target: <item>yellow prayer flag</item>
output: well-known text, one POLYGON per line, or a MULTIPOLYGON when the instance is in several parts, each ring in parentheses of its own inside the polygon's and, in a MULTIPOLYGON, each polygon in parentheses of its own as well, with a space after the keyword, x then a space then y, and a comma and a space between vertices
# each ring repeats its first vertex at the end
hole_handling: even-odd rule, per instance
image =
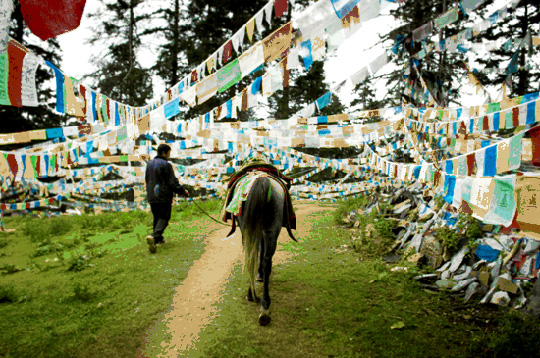
POLYGON ((254 41, 253 40, 253 36, 255 24, 254 18, 253 18, 247 22, 246 27, 246 33, 250 42, 254 41))

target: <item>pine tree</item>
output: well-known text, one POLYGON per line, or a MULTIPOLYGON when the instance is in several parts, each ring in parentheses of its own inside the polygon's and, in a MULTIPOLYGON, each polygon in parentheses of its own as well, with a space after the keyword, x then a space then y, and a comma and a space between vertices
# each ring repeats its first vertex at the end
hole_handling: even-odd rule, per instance
POLYGON ((180 9, 184 2, 180 0, 171 0, 169 6, 164 6, 151 14, 153 20, 161 21, 162 25, 153 27, 143 32, 146 34, 158 34, 166 41, 158 46, 158 57, 156 62, 152 69, 155 74, 164 80, 167 88, 171 88, 180 81, 180 68, 186 66, 186 59, 182 44, 185 31, 189 28, 188 22, 187 13, 180 9))
POLYGON ((522 47, 518 48, 526 35, 538 36, 538 24, 540 20, 540 3, 534 0, 522 0, 509 16, 488 29, 482 36, 482 40, 495 41, 503 41, 504 45, 491 51, 488 56, 479 57, 477 61, 484 66, 485 71, 481 71, 476 75, 484 85, 494 85, 498 90, 506 79, 511 83, 510 90, 507 96, 513 97, 540 90, 539 82, 540 78, 540 71, 536 65, 528 66, 533 63, 539 52, 538 48, 525 43, 522 47), (505 70, 498 70, 510 60, 512 66, 507 65, 505 70))
MULTIPOLYGON (((288 87, 284 87, 269 98, 269 112, 272 117, 280 119, 284 119, 288 118, 326 93, 330 89, 328 85, 324 83, 325 76, 324 67, 324 60, 313 62, 307 72, 302 73, 298 71, 294 70, 289 73, 290 78, 288 87)), ((331 115, 345 112, 345 108, 337 96, 333 96, 332 103, 323 109, 320 114, 323 115, 331 115)), ((309 1, 295 1, 295 8, 298 13, 309 5, 309 1)), ((288 11, 286 18, 282 17, 282 24, 291 21, 293 6, 289 3, 288 11)))
POLYGON ((371 110, 380 108, 381 104, 381 101, 376 100, 376 95, 372 79, 367 77, 363 82, 356 85, 353 91, 357 96, 351 103, 351 108, 356 108, 360 110, 371 110))
POLYGON ((94 56, 94 61, 98 63, 98 69, 93 73, 87 76, 94 79, 96 89, 105 95, 117 101, 134 106, 143 106, 152 96, 152 78, 149 70, 142 67, 137 60, 138 51, 141 47, 143 30, 142 26, 143 22, 149 19, 149 14, 135 15, 135 9, 146 1, 143 0, 100 0, 105 8, 105 12, 98 12, 90 16, 98 21, 98 25, 95 29, 94 34, 90 40, 89 44, 106 43, 108 47, 106 55, 99 57, 94 56))
MULTIPOLYGON (((54 110, 55 106, 55 91, 46 83, 54 78, 54 75, 47 67, 41 66, 37 68, 36 77, 36 81, 39 106, 35 107, 22 107, 0 106, 0 117, 2 121, 0 128, 0 133, 8 133, 56 127, 64 125, 68 117, 58 115, 54 110)), ((57 40, 53 39, 45 41, 37 40, 38 44, 29 43, 30 32, 25 23, 20 8, 20 4, 16 1, 12 15, 12 22, 10 28, 10 36, 17 41, 25 46, 34 54, 43 59, 58 65, 61 61, 61 51, 57 40)), ((9 150, 21 146, 19 145, 14 145, 10 146, 3 146, 3 150, 9 150)))
MULTIPOLYGON (((413 66, 412 57, 428 44, 432 42, 431 40, 413 41, 412 32, 421 26, 430 22, 450 9, 450 3, 445 0, 422 0, 420 1, 407 1, 401 4, 397 9, 390 12, 397 20, 405 24, 394 29, 382 38, 382 42, 391 41, 392 43, 401 42, 402 46, 396 46, 397 56, 392 56, 391 60, 397 65, 398 69, 391 74, 386 83, 388 90, 392 95, 384 98, 384 104, 393 106, 401 104, 404 85, 408 81, 416 91, 423 91, 420 79, 415 73, 413 66), (406 74, 404 70, 407 66, 410 74, 406 74)), ((435 52, 428 55, 417 63, 417 67, 429 91, 436 100, 438 105, 447 106, 452 102, 459 103, 459 83, 457 79, 466 74, 461 65, 464 57, 460 52, 435 52)), ((463 28, 462 20, 458 21, 443 28, 437 37, 436 41, 447 39, 456 34, 463 28)), ((418 99, 412 98, 406 99, 414 105, 424 105, 418 99)), ((463 15, 460 11, 459 18, 463 20, 463 15)))

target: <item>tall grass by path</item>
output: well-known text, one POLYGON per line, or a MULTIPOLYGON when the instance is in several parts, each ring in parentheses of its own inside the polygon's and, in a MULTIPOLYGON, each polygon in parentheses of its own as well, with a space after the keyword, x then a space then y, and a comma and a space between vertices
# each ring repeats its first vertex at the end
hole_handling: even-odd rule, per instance
MULTIPOLYGON (((194 349, 185 354, 190 357, 426 357, 454 357, 459 356, 492 357, 508 347, 508 343, 517 344, 515 330, 510 337, 502 329, 508 325, 497 308, 466 305, 444 293, 436 294, 424 291, 412 278, 415 270, 409 265, 409 272, 391 272, 391 266, 369 255, 360 255, 341 246, 351 244, 350 232, 334 224, 333 213, 323 212, 309 216, 312 226, 308 237, 302 238, 299 243, 281 243, 295 255, 288 263, 274 267, 270 285, 272 321, 269 327, 260 327, 257 321, 259 306, 245 300, 246 284, 237 266, 218 305, 220 312, 212 324, 201 334, 199 342, 194 349), (489 319, 475 320, 471 312, 484 310, 489 319)), ((525 330, 516 328, 524 337, 525 330)), ((532 343, 532 337, 527 342, 532 343)))
MULTIPOLYGON (((0 249, 0 268, 4 263, 23 270, 11 274, 3 273, 0 280, 0 357, 133 357, 142 342, 144 333, 171 303, 174 290, 186 277, 191 265, 204 251, 204 239, 209 233, 210 219, 199 215, 192 205, 183 204, 174 206, 170 225, 165 234, 167 245, 160 247, 156 255, 149 254, 144 238, 150 233, 152 215, 144 212, 106 213, 97 216, 61 217, 45 219, 31 218, 6 218, 6 226, 18 230, 5 237, 5 242, 0 249)), ((200 204, 215 215, 219 209, 219 203, 214 200, 200 204)))

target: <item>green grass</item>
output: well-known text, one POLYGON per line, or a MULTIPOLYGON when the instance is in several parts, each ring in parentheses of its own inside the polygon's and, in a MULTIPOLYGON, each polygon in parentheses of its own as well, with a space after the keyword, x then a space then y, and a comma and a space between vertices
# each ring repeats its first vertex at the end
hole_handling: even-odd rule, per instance
POLYGON ((373 257, 365 258, 341 246, 350 243, 350 231, 334 225, 331 211, 311 215, 312 228, 310 234, 298 243, 288 242, 280 246, 295 256, 287 263, 274 268, 270 286, 272 321, 268 327, 260 327, 257 322, 259 306, 245 300, 247 286, 238 265, 232 274, 218 306, 220 313, 201 335, 199 342, 186 356, 201 357, 417 357, 493 356, 502 341, 516 343, 516 333, 504 336, 493 323, 501 315, 498 309, 466 305, 444 293, 436 294, 424 291, 412 278, 416 271, 410 267, 408 272, 391 272, 391 266, 373 257), (484 318, 475 321, 473 311, 484 318), (492 321, 491 326, 485 324, 486 316, 492 321))
MULTIPOLYGON (((1 274, 0 279, 0 335, 0 357, 133 357, 142 344, 144 334, 170 305, 175 287, 185 279, 191 265, 204 252, 204 240, 209 232, 209 219, 197 214, 190 205, 176 205, 173 210, 173 217, 164 235, 168 242, 154 255, 149 254, 144 238, 150 233, 152 215, 144 212, 110 213, 95 216, 61 217, 48 219, 26 218, 6 218, 6 227, 18 229, 5 237, 6 244, 0 249, 0 268, 3 264, 21 268, 19 272, 1 274), (37 250, 49 245, 50 249, 37 250)), ((219 204, 215 202, 200 203, 215 216, 219 204)))

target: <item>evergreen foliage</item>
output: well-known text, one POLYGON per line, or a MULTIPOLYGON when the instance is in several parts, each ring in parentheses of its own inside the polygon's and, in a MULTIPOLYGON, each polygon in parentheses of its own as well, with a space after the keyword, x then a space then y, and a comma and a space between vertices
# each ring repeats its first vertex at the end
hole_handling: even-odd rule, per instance
POLYGON ((97 70, 87 77, 93 78, 98 91, 107 96, 117 101, 135 106, 142 106, 153 97, 151 72, 141 66, 137 59, 138 51, 141 47, 143 32, 142 28, 143 22, 149 20, 149 14, 136 14, 136 9, 146 1, 144 0, 100 0, 105 10, 90 15, 97 20, 98 26, 94 29, 94 33, 89 42, 91 44, 106 43, 108 47, 106 53, 98 56, 93 56, 93 60, 98 64, 97 70))

